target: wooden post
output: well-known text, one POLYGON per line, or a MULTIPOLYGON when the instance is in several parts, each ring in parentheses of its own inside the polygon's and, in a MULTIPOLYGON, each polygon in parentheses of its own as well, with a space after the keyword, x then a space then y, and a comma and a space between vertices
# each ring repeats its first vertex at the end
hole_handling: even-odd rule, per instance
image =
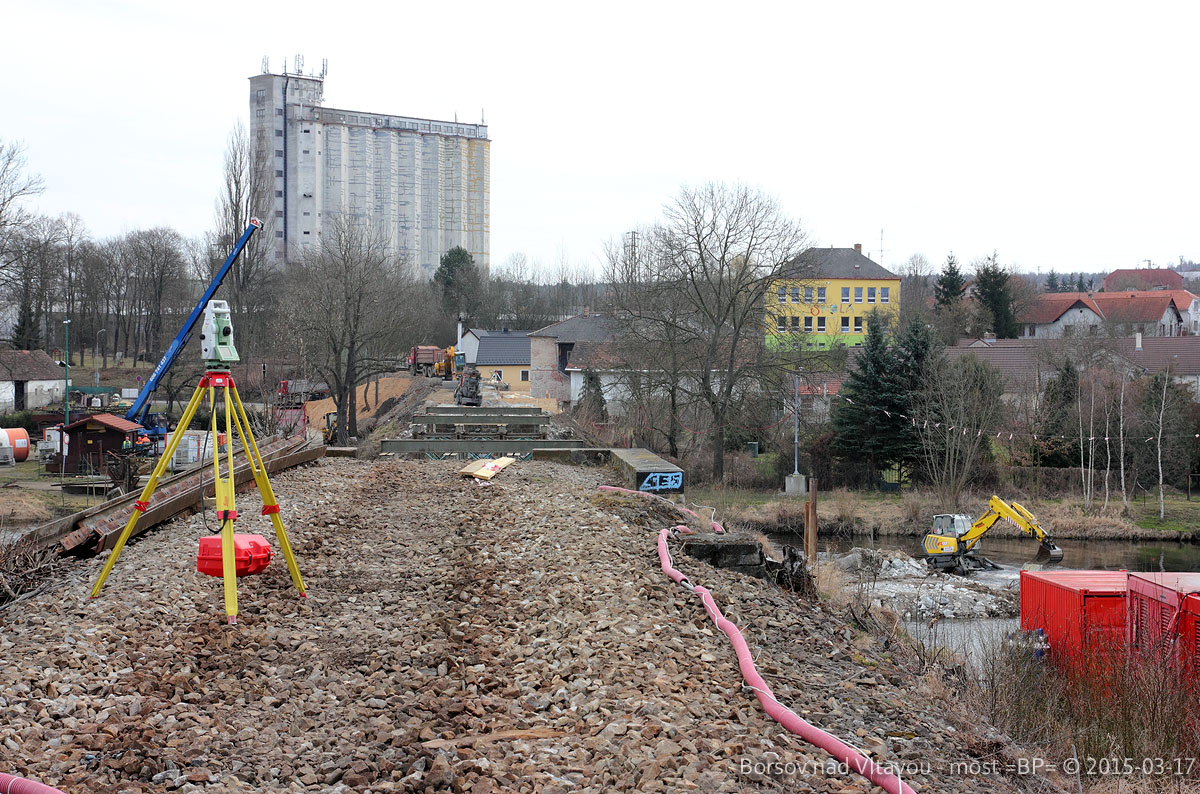
POLYGON ((809 487, 809 499, 805 506, 805 520, 804 551, 806 559, 810 566, 815 566, 817 555, 817 503, 816 499, 817 487, 817 479, 810 479, 808 483, 809 487))

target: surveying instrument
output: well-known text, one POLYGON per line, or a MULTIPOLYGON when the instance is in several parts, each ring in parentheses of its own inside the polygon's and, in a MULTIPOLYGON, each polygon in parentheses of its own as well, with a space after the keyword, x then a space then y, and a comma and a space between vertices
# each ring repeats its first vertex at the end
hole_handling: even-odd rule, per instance
POLYGON ((91 598, 97 597, 140 517, 148 508, 151 497, 202 401, 206 395, 211 412, 210 435, 212 441, 216 512, 220 527, 220 567, 224 585, 225 608, 228 624, 235 624, 238 610, 236 584, 236 575, 260 571, 265 565, 240 570, 242 561, 236 559, 238 542, 250 536, 238 536, 235 543, 234 522, 236 518, 233 440, 235 428, 263 502, 262 515, 269 515, 294 586, 302 597, 306 596, 305 587, 280 515, 280 509, 230 370, 232 365, 240 360, 234 345, 229 307, 224 300, 211 300, 206 304, 201 332, 201 349, 206 368, 179 422, 140 496, 128 521, 90 593, 91 598), (217 412, 218 398, 224 406, 224 432, 219 431, 217 412), (224 475, 221 464, 222 453, 226 458, 224 475))

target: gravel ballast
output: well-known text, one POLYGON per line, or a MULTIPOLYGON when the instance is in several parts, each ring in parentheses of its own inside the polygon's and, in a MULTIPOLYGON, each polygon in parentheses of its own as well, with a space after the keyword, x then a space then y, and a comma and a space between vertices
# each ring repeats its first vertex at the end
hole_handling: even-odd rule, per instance
MULTIPOLYGON (((196 538, 207 533, 202 515, 178 519, 128 544, 99 599, 86 600, 104 557, 72 565, 50 590, 0 613, 0 769, 76 792, 222 791, 491 792, 725 791, 870 792, 870 782, 835 769, 825 754, 785 732, 744 689, 732 649, 693 595, 668 581, 659 568, 654 533, 669 521, 660 506, 595 490, 608 472, 540 462, 517 463, 484 486, 456 475, 461 463, 327 459, 272 479, 310 596, 299 599, 278 556, 263 574, 239 579, 240 622, 225 627, 220 581, 195 572, 196 538)), ((741 627, 764 677, 782 703, 881 762, 901 766, 906 781, 922 792, 1055 791, 1050 783, 986 774, 951 774, 951 763, 1014 762, 1019 752, 1002 737, 947 716, 949 708, 881 644, 817 601, 803 600, 768 583, 677 556, 676 563, 691 580, 709 587, 727 616, 741 627)), ((238 530, 274 538, 254 491, 238 496, 238 530)))

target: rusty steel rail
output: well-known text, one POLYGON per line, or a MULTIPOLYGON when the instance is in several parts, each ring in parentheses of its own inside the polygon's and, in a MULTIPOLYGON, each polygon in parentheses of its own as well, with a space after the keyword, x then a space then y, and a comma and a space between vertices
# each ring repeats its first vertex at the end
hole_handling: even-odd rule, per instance
MULTIPOLYGON (((63 551, 101 551, 114 541, 127 520, 134 503, 140 495, 138 491, 37 527, 24 537, 39 547, 60 545, 63 551)), ((212 464, 204 463, 162 480, 151 498, 149 508, 137 524, 134 534, 138 534, 189 509, 200 506, 205 495, 213 492, 211 477, 205 478, 212 464)), ((308 447, 304 439, 275 439, 260 447, 268 473, 273 473, 325 456, 325 446, 308 447)), ((235 482, 239 485, 253 480, 253 474, 243 453, 239 451, 236 456, 240 462, 235 466, 235 482)))

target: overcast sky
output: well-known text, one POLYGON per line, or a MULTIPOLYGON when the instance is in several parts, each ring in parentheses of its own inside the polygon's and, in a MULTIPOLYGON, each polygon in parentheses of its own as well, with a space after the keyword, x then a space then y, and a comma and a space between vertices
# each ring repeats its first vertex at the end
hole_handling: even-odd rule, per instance
POLYGON ((45 213, 76 212, 98 237, 163 223, 195 236, 211 227, 226 138, 238 119, 248 122, 248 79, 269 55, 272 72, 300 53, 309 72, 328 59, 327 106, 477 122, 484 111, 492 140, 491 254, 496 265, 518 251, 549 268, 561 260, 597 267, 605 242, 654 219, 683 183, 741 182, 774 194, 820 246, 862 244, 871 257, 893 268, 918 251, 939 265, 951 250, 963 262, 998 251, 1001 261, 1028 271, 1100 270, 1200 258, 1200 200, 1196 47, 1200 7, 1191 3, 943 3, 629 3, 321 2, 255 3, 67 2, 8 0, 3 6, 0 138, 25 142, 29 166, 47 182, 36 207, 45 213))

